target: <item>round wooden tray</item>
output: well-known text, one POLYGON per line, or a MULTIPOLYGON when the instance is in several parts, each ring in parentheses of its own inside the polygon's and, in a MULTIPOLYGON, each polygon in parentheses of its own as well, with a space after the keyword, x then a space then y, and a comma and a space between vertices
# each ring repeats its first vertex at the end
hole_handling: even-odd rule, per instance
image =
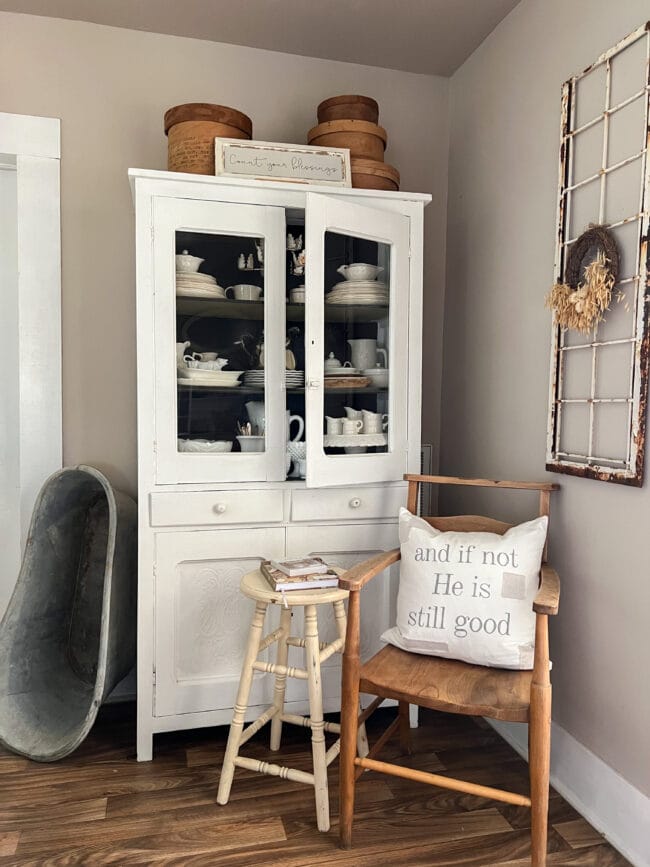
POLYGON ((364 388, 371 384, 371 377, 359 376, 330 376, 324 378, 324 389, 351 389, 364 388))
POLYGON ((352 119, 363 120, 374 124, 378 124, 379 108, 378 103, 370 97, 359 95, 339 95, 324 100, 317 106, 317 115, 319 123, 344 119, 352 119))
POLYGON ((377 124, 361 120, 335 120, 319 124, 311 129, 308 134, 308 144, 317 146, 349 148, 351 157, 377 160, 382 162, 387 141, 386 130, 377 124))

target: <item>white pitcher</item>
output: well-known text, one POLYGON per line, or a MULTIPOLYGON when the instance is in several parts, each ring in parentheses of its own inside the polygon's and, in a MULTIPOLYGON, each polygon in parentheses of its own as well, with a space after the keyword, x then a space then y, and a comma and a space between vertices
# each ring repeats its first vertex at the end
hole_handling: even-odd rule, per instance
POLYGON ((304 419, 298 415, 292 415, 287 410, 286 415, 285 442, 296 442, 300 441, 304 433, 305 427, 304 419), (290 435, 290 429, 291 425, 294 421, 298 423, 298 433, 292 438, 290 435))
POLYGON ((377 355, 383 356, 384 366, 388 366, 386 349, 377 347, 377 339, 350 339, 347 341, 351 348, 352 366, 360 370, 374 368, 377 362, 377 355))

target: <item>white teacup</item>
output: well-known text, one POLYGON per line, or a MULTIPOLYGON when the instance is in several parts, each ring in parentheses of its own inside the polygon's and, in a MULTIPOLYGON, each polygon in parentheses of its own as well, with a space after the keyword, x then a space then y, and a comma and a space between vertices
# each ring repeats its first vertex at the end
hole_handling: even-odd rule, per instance
POLYGON ((237 285, 227 287, 225 291, 228 298, 228 293, 232 291, 235 300, 244 301, 255 301, 259 299, 263 290, 258 286, 247 284, 235 284, 237 285))
POLYGON ((359 434, 363 428, 363 421, 360 419, 353 419, 347 418, 342 420, 342 431, 343 435, 350 435, 359 434))
POLYGON ((201 361, 205 362, 216 361, 218 357, 218 352, 202 352, 200 353, 193 353, 194 357, 201 361))

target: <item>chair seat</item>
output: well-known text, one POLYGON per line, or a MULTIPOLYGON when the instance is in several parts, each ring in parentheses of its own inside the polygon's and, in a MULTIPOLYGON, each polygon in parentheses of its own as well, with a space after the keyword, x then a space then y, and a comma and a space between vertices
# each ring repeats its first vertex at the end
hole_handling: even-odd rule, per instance
POLYGON ((407 652, 392 645, 387 645, 360 668, 360 691, 374 695, 404 701, 424 707, 455 713, 486 716, 495 719, 518 722, 528 722, 532 671, 518 671, 484 667, 457 661, 407 652))

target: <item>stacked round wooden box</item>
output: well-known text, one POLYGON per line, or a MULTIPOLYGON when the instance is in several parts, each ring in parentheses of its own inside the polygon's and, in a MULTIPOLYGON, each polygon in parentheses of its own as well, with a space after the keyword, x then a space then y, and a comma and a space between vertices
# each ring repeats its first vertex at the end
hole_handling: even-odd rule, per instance
POLYGON ((318 124, 308 132, 308 142, 311 146, 348 148, 350 152, 352 187, 388 190, 398 190, 400 182, 399 171, 383 161, 387 140, 386 130, 378 124, 379 104, 372 98, 359 95, 343 95, 330 98, 320 103, 317 109, 318 124))
POLYGON ((218 137, 248 139, 252 139, 252 121, 247 115, 236 109, 225 106, 205 103, 189 103, 172 107, 165 113, 164 120, 165 133, 168 137, 168 170, 204 174, 215 174, 215 150, 214 139, 218 137))

